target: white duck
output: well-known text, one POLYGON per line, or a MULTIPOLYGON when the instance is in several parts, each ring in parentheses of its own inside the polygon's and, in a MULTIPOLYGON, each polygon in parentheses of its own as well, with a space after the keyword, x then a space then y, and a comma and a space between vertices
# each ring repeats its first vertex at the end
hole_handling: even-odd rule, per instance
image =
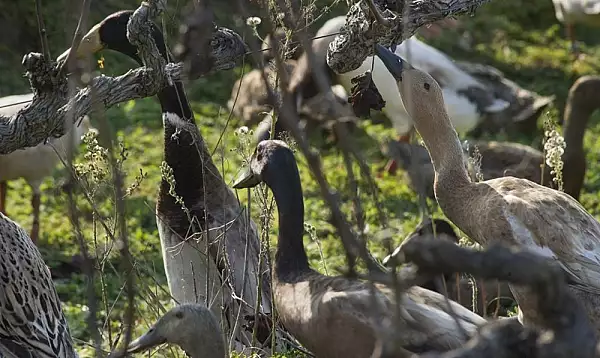
MULTIPOLYGON (((395 53, 409 59, 414 66, 434 77, 442 88, 446 109, 456 130, 460 133, 465 133, 476 127, 482 120, 485 114, 497 113, 503 111, 509 107, 509 103, 501 99, 495 97, 493 92, 482 83, 455 65, 453 60, 438 50, 424 43, 413 36, 396 47, 395 53)), ((394 78, 379 59, 369 55, 360 67, 352 71, 337 75, 338 80, 349 92, 352 88, 351 79, 367 71, 371 71, 373 80, 386 103, 383 111, 390 119, 401 138, 406 142, 413 127, 413 123, 404 106, 394 78)), ((346 16, 338 16, 327 21, 318 31, 315 37, 322 38, 327 46, 322 46, 325 51, 334 37, 329 35, 337 34, 345 24, 346 16)))
POLYGON ((557 20, 565 25, 568 39, 571 41, 571 47, 574 52, 577 51, 575 42, 574 27, 574 23, 580 23, 592 26, 600 26, 600 0, 553 0, 554 7, 557 20))
MULTIPOLYGON (((91 125, 89 118, 85 115, 80 124, 76 125, 66 134, 58 138, 49 138, 47 144, 41 143, 34 147, 24 148, 5 155, 0 155, 0 212, 6 214, 6 203, 7 181, 24 178, 32 190, 32 197, 31 201, 33 212, 33 221, 30 237, 35 243, 38 239, 40 222, 39 218, 41 198, 40 187, 45 178, 50 175, 62 158, 66 158, 69 134, 73 136, 75 149, 80 143, 82 136, 90 130, 97 131, 91 125), (56 153, 60 153, 60 158, 56 153)), ((12 116, 30 103, 33 97, 33 92, 28 94, 14 95, 0 98, 0 115, 12 116)))

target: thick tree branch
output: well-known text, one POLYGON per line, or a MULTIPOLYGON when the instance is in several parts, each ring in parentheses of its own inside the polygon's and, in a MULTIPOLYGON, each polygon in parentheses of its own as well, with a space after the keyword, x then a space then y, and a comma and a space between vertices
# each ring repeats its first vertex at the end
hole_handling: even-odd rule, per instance
MULTIPOLYGON (((67 78, 59 74, 60 63, 46 60, 42 54, 32 53, 25 55, 22 63, 26 70, 34 95, 32 103, 11 117, 0 116, 0 154, 6 154, 21 148, 36 146, 50 137, 59 137, 65 134, 64 121, 68 118, 80 118, 90 112, 94 103, 106 108, 122 102, 155 95, 169 81, 183 78, 182 63, 165 65, 152 39, 147 22, 157 14, 157 4, 160 0, 151 0, 142 5, 131 18, 128 28, 128 37, 140 50, 141 55, 147 65, 116 77, 100 75, 92 79, 87 87, 82 89, 72 98, 68 98, 68 83, 67 78)), ((245 53, 246 47, 240 36, 228 28, 215 28, 210 43, 212 65, 211 70, 197 75, 233 68, 237 60, 245 53)))
POLYGON ((491 0, 415 0, 411 1, 401 0, 360 0, 352 5, 347 14, 346 23, 341 32, 330 44, 327 53, 327 63, 336 73, 344 73, 358 68, 368 56, 373 55, 373 44, 378 43, 385 45, 397 44, 412 36, 421 26, 435 22, 447 17, 463 14, 472 14, 478 6, 491 0), (373 4, 380 14, 374 14, 371 10, 373 4), (385 21, 376 21, 379 16, 385 21), (408 2, 408 8, 404 8, 408 2))
POLYGON ((447 274, 462 272, 473 274, 486 279, 496 279, 530 287, 538 293, 540 314, 543 318, 542 326, 546 331, 538 331, 532 328, 523 327, 512 319, 495 322, 487 326, 463 348, 442 354, 428 354, 421 357, 515 357, 519 356, 536 357, 595 357, 598 338, 590 321, 579 302, 568 287, 565 274, 559 266, 542 257, 523 251, 514 251, 502 246, 493 246, 485 251, 475 251, 459 247, 453 243, 431 238, 408 239, 401 247, 399 257, 416 264, 420 273, 433 274, 447 274))

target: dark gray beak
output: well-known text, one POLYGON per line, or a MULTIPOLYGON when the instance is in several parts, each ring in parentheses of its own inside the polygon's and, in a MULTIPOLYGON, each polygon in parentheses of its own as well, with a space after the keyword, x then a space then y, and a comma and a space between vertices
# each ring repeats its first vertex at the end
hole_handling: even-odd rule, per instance
POLYGON ((162 335, 158 334, 156 329, 153 328, 135 340, 129 343, 127 348, 126 353, 137 353, 142 352, 156 346, 166 343, 166 339, 162 335))
POLYGON ((251 188, 256 186, 262 182, 261 178, 253 172, 249 165, 243 171, 234 182, 233 187, 234 189, 251 188))
POLYGON ((379 57, 393 77, 398 81, 402 80, 402 76, 401 76, 403 69, 411 67, 407 62, 397 55, 385 47, 379 44, 375 44, 375 54, 379 57))

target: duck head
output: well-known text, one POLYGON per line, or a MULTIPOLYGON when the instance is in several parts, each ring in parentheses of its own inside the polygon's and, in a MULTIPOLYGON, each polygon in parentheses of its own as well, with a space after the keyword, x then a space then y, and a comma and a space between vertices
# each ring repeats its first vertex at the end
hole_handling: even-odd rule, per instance
POLYGON ((156 321, 156 323, 144 334, 131 342, 126 349, 127 354, 142 352, 165 343, 169 343, 178 345, 187 352, 195 352, 201 349, 206 352, 212 352, 205 355, 213 357, 224 357, 224 351, 223 339, 217 320, 208 308, 200 304, 184 304, 173 308, 156 321), (213 352, 219 352, 215 355, 213 352))
POLYGON ((444 108, 444 101, 441 87, 435 79, 429 74, 414 67, 402 58, 383 46, 376 44, 375 53, 381 60, 387 69, 397 82, 397 86, 401 95, 405 108, 418 126, 418 119, 437 115, 432 111, 436 111, 440 108, 444 108))
MULTIPOLYGON (((136 47, 130 43, 127 37, 127 25, 130 18, 134 11, 132 10, 124 10, 113 13, 97 24, 92 27, 83 37, 77 50, 76 58, 83 59, 104 49, 110 49, 127 55, 133 58, 140 64, 142 59, 138 56, 136 47)), ((164 57, 166 54, 166 49, 164 44, 163 35, 158 27, 153 24, 151 31, 159 51, 164 57)), ((57 58, 57 62, 65 61, 71 49, 68 49, 57 58)))
POLYGON ((269 185, 270 172, 276 168, 296 168, 294 155, 292 151, 286 143, 280 140, 264 140, 259 142, 255 150, 250 159, 249 165, 245 168, 235 181, 232 188, 236 189, 249 188, 254 187, 263 182, 269 185))

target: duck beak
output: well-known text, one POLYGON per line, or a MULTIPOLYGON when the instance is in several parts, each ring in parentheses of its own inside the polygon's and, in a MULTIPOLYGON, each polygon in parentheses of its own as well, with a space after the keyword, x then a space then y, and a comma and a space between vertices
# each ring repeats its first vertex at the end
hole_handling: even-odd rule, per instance
POLYGON ((262 181, 260 177, 253 172, 249 166, 247 166, 234 182, 233 187, 234 189, 251 188, 256 186, 262 181))
POLYGON ((381 60, 389 71, 397 81, 401 81, 403 76, 401 76, 403 69, 411 67, 407 62, 393 52, 383 46, 379 44, 375 44, 375 53, 381 60))
POLYGON ((166 343, 166 339, 159 334, 156 329, 150 329, 149 331, 135 340, 130 342, 126 350, 126 353, 137 353, 142 352, 153 347, 166 343))
MULTIPOLYGON (((94 54, 102 50, 105 46, 102 42, 100 38, 100 28, 103 23, 99 23, 92 27, 89 31, 82 39, 77 50, 76 58, 84 58, 89 55, 94 54)), ((68 49, 57 58, 57 62, 61 62, 66 60, 69 54, 70 49, 68 49)))

